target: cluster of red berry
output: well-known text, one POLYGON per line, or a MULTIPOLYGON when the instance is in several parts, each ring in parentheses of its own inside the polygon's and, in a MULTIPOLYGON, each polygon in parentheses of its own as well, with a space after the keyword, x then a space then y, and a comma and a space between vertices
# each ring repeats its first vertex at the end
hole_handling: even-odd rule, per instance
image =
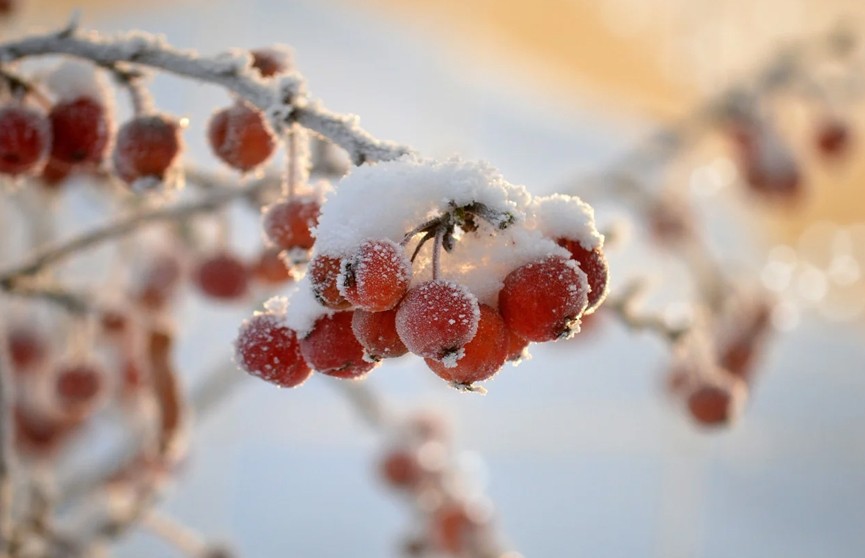
POLYGON ((764 300, 750 300, 746 297, 732 300, 720 314, 711 338, 699 340, 708 350, 708 354, 684 354, 668 372, 666 382, 671 394, 684 402, 690 416, 698 424, 709 427, 727 426, 736 419, 746 400, 754 377, 755 367, 772 329, 770 320, 773 307, 764 300))
MULTIPOLYGON (((110 152, 114 174, 136 190, 152 189, 166 181, 175 169, 183 146, 181 131, 183 121, 164 114, 154 113, 140 98, 145 92, 136 81, 139 76, 116 72, 132 92, 135 115, 114 133, 112 106, 101 76, 94 67, 82 62, 66 61, 45 81, 50 95, 36 84, 7 79, 12 98, 0 108, 0 174, 11 176, 39 174, 44 184, 54 186, 60 184, 73 172, 97 171, 110 152)), ((232 168, 244 172, 253 170, 269 159, 276 149, 278 142, 262 112, 238 99, 233 105, 217 112, 211 118, 208 128, 208 140, 215 155, 232 168)), ((250 51, 251 64, 264 79, 289 70, 288 53, 275 47, 250 51)))
POLYGON ((574 197, 556 196, 532 200, 523 189, 507 185, 496 175, 487 176, 488 169, 461 162, 435 163, 407 160, 360 168, 345 179, 323 207, 319 217, 317 202, 294 200, 273 204, 264 214, 265 231, 282 248, 312 248, 314 239, 308 228, 317 222, 314 254, 295 293, 287 304, 274 304, 243 324, 236 343, 238 364, 248 372, 284 387, 297 386, 314 371, 341 378, 361 378, 383 359, 398 357, 410 352, 421 357, 438 376, 464 389, 493 376, 506 362, 519 360, 527 344, 567 338, 578 331, 581 316, 595 312, 607 293, 608 272, 602 237, 595 229, 591 208, 574 197), (412 178, 424 182, 429 172, 435 180, 454 180, 457 184, 429 188, 420 207, 410 202, 391 205, 384 202, 392 184, 402 189, 413 189, 412 178), (378 176, 385 185, 376 192, 361 190, 378 176), (428 241, 434 242, 431 257, 418 258, 428 241), (448 267, 440 252, 449 252, 457 260, 448 267), (388 206, 365 215, 364 205, 388 206), (478 243, 479 250, 459 250, 466 243, 478 243), (467 187, 464 174, 477 181, 467 187))
MULTIPOLYGON (((769 201, 790 203, 800 200, 806 192, 806 186, 798 156, 778 129, 776 123, 764 114, 753 109, 738 108, 729 119, 728 128, 736 159, 743 179, 751 192, 769 201)), ((826 116, 816 125, 811 143, 814 151, 822 161, 837 162, 850 150, 852 135, 849 125, 839 116, 826 116)))
POLYGON ((52 457, 74 433, 80 431, 90 417, 109 400, 119 401, 133 408, 151 384, 154 366, 147 349, 146 332, 121 311, 111 309, 102 312, 97 321, 99 342, 95 346, 65 354, 56 347, 49 327, 37 327, 32 320, 11 322, 4 340, 15 386, 14 419, 15 445, 23 455, 36 458, 52 457))
POLYGON ((399 428, 378 463, 378 475, 387 485, 406 497, 420 514, 419 528, 406 539, 403 549, 406 556, 426 556, 442 554, 452 556, 505 556, 496 537, 492 507, 471 484, 473 479, 457 466, 457 460, 453 458, 450 435, 441 418, 434 414, 419 413, 398 424, 399 428))

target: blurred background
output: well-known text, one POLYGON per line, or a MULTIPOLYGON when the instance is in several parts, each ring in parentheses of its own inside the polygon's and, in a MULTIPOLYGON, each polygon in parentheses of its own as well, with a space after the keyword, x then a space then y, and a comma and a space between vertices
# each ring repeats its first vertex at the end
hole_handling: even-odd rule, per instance
MULTIPOLYGON (((693 189, 725 262, 772 289, 785 304, 743 417, 732 429, 710 433, 696 428, 662 390, 668 348, 649 334, 632 334, 608 319, 574 341, 533 348, 533 360, 503 370, 488 386, 489 396, 477 397, 449 390, 416 359, 393 361, 372 374, 367 382, 399 411, 421 406, 445 410, 464 454, 461 459, 495 503, 497 521, 512 546, 526 556, 782 557, 859 557, 865 553, 865 351, 861 321, 865 298, 865 158, 858 142, 842 165, 807 167, 810 197, 791 211, 753 204, 736 186, 728 156, 721 149, 687 162, 686 187, 693 189), (844 273, 832 272, 841 256, 844 273)), ((64 25, 72 9, 81 9, 84 26, 108 32, 137 28, 166 35, 171 44, 207 53, 279 43, 291 45, 312 93, 334 111, 360 114, 362 125, 377 137, 405 143, 430 156, 461 155, 488 160, 510 180, 539 194, 571 188, 575 178, 604 167, 658 126, 676 120, 732 82, 756 70, 782 46, 823 35, 840 21, 855 28, 865 11, 858 0, 713 1, 677 0, 398 1, 278 0, 227 1, 21 0, 20 12, 0 28, 3 38, 64 25)), ((243 381, 229 401, 196 423, 191 458, 161 507, 211 538, 230 541, 242 556, 396 556, 399 538, 412 522, 405 506, 376 479, 374 467, 382 441, 361 422, 329 379, 315 377, 299 390, 278 390, 255 380, 243 381)), ((180 313, 179 363, 189 388, 230 356, 230 343, 249 308, 215 307, 193 297, 180 313)), ((191 118, 186 137, 192 162, 216 168, 201 131, 210 111, 230 101, 224 91, 159 75, 153 87, 160 108, 191 118)), ((673 258, 645 248, 644 231, 626 224, 623 243, 610 250, 614 291, 627 277, 649 273, 662 293, 681 288, 683 271, 673 258)), ((138 531, 116 548, 118 557, 173 556, 171 548, 138 531)), ((614 203, 598 205, 598 224, 606 230, 630 221, 629 213, 614 203)), ((862 104, 839 107, 857 135, 863 130, 862 104)), ((792 136, 793 149, 808 159, 808 138, 792 136)), ((86 211, 86 199, 71 194, 73 211, 86 211)), ((254 221, 244 234, 259 235, 254 221)), ((802 110, 790 117, 795 131, 802 110)))

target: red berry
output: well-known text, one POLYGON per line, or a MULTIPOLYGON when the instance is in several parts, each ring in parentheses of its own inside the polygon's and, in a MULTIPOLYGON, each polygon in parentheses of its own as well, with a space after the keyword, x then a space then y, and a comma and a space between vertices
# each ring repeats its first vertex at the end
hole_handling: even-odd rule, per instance
POLYGON ((847 153, 849 149, 851 141, 851 134, 850 129, 844 121, 837 119, 830 119, 820 124, 816 136, 816 146, 820 154, 829 159, 836 159, 841 157, 847 153))
POLYGON ((292 272, 280 255, 282 253, 280 249, 266 249, 261 252, 258 258, 251 266, 250 271, 253 277, 262 283, 269 285, 280 285, 293 280, 294 277, 292 272))
POLYGON ((287 71, 290 65, 290 61, 288 52, 272 48, 253 49, 250 53, 252 57, 252 67, 256 69, 262 77, 269 77, 287 71))
POLYGON ((73 166, 50 157, 42 169, 41 180, 44 186, 51 190, 56 190, 66 180, 73 170, 73 166))
POLYGON ((341 292, 350 303, 363 310, 371 312, 380 312, 394 308, 406 293, 412 276, 411 264, 402 247, 390 240, 365 241, 353 255, 344 261, 340 278, 342 282, 341 292))
POLYGON ((693 420, 702 425, 711 427, 729 425, 736 417, 737 413, 746 394, 746 389, 742 380, 736 379, 726 384, 718 384, 704 383, 694 388, 688 396, 687 406, 693 420))
POLYGON ((354 336, 352 329, 352 312, 338 312, 330 316, 322 316, 316 322, 311 332, 299 341, 301 353, 306 361, 312 368, 321 373, 341 378, 359 378, 374 368, 376 364, 365 360, 363 348, 354 336))
POLYGON ((127 329, 128 325, 128 317, 122 311, 111 309, 103 311, 100 317, 100 325, 103 332, 107 334, 115 335, 124 333, 127 329))
POLYGON ((580 270, 575 261, 556 256, 552 256, 524 265, 510 273, 505 279, 503 287, 499 294, 499 310, 508 328, 517 335, 533 342, 544 342, 568 337, 579 327, 579 320, 587 305, 587 282, 585 273, 580 270))
POLYGON ((488 379, 494 375, 504 364, 508 355, 508 332, 501 317, 495 309, 485 304, 480 304, 480 317, 476 333, 472 340, 464 346, 464 355, 456 361, 455 366, 448 367, 446 363, 428 358, 425 363, 442 379, 460 384, 468 385, 488 379))
POLYGON ((294 387, 300 385, 311 375, 312 371, 302 357, 295 332, 282 323, 280 319, 272 314, 257 314, 242 324, 235 344, 237 365, 250 374, 282 387, 294 387))
POLYGON ((154 310, 161 308, 173 294, 177 287, 182 275, 181 265, 176 255, 169 253, 163 253, 153 258, 142 273, 142 279, 138 288, 137 293, 134 297, 142 306, 154 310))
POLYGON ((60 417, 17 404, 13 406, 12 417, 14 425, 14 441, 16 449, 23 454, 38 457, 46 457, 54 453, 64 441, 76 423, 65 421, 60 417))
POLYGON ((351 305, 338 290, 338 279, 341 268, 341 258, 319 254, 310 261, 308 271, 314 295, 321 304, 333 309, 349 309, 351 305))
POLYGON ((471 546, 472 540, 481 524, 480 518, 463 503, 453 502, 444 505, 433 514, 430 527, 430 538, 435 546, 439 549, 454 556, 463 556, 471 546))
POLYGON ((119 176, 130 185, 140 179, 147 179, 161 182, 180 154, 181 148, 180 128, 176 120, 163 115, 148 115, 137 117, 125 123, 118 132, 113 158, 115 168, 119 176))
POLYGON ((526 354, 525 352, 530 342, 511 331, 512 330, 506 328, 508 337, 508 348, 506 361, 511 362, 517 362, 523 359, 526 354))
POLYGON ((40 333, 33 329, 25 327, 14 327, 9 329, 7 343, 10 362, 14 371, 19 373, 30 371, 45 361, 48 351, 48 345, 46 339, 40 333))
POLYGON ((389 485, 398 489, 410 489, 420 484, 424 473, 423 469, 418 461, 417 456, 408 451, 396 449, 391 451, 386 454, 380 463, 379 468, 382 479, 389 485))
POLYGON ((91 363, 79 363, 62 366, 57 372, 55 388, 58 403, 65 413, 74 416, 79 416, 88 413, 103 389, 103 374, 101 368, 91 363))
POLYGON ((320 208, 317 200, 310 198, 280 200, 270 205, 263 210, 262 222, 265 234, 272 243, 283 249, 289 249, 298 248, 307 250, 313 247, 315 240, 310 230, 317 225, 318 217, 320 208))
POLYGON ((110 126, 109 117, 103 103, 89 96, 83 96, 57 103, 51 110, 49 116, 52 132, 51 158, 59 162, 71 165, 83 163, 99 164, 103 159, 108 146, 110 135, 110 126))
POLYGON ((0 107, 0 173, 10 175, 18 175, 33 170, 45 155, 51 142, 50 126, 44 115, 39 111, 18 105, 0 107))
POLYGON ((755 360, 757 347, 753 339, 738 339, 729 344, 721 349, 718 359, 718 364, 725 370, 731 374, 747 381, 750 377, 753 371, 753 365, 755 360))
POLYGON ((475 335, 480 317, 480 311, 477 299, 464 287, 455 283, 438 279, 423 283, 409 290, 397 309, 396 326, 399 337, 411 352, 423 357, 439 360, 456 355, 475 335))
POLYGON ((796 201, 804 192, 804 186, 799 168, 789 148, 773 129, 766 124, 744 121, 734 126, 734 139, 742 175, 752 192, 773 201, 796 201))
POLYGON ((369 312, 362 310, 355 310, 352 321, 352 330, 356 338, 365 349, 367 357, 375 362, 385 358, 395 358, 405 354, 409 351, 399 337, 396 328, 396 308, 381 312, 369 312))
POLYGON ((233 168, 246 172, 258 166, 267 160, 274 151, 276 143, 273 133, 267 124, 262 113, 239 100, 237 103, 214 114, 209 122, 208 135, 210 145, 217 157, 233 168))
POLYGON ((591 314, 597 309, 606 297, 608 292, 609 270, 606 258, 601 246, 590 250, 586 249, 579 241, 561 238, 556 242, 569 251, 572 258, 580 264, 580 269, 586 274, 590 290, 588 294, 588 305, 583 314, 591 314))
POLYGON ((241 260, 228 252, 214 254, 204 259, 200 262, 195 275, 196 283, 202 293, 209 297, 222 300, 234 300, 244 297, 248 291, 248 269, 241 260))
POLYGON ((17 0, 0 0, 0 16, 8 16, 15 12, 17 8, 17 0))

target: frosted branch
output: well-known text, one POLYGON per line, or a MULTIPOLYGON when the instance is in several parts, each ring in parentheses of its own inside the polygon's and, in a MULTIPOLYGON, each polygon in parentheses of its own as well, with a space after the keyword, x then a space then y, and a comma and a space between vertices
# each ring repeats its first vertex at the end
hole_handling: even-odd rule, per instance
POLYGON ((262 80, 250 66, 250 56, 247 52, 236 51, 212 57, 201 56, 194 51, 180 50, 171 46, 161 37, 140 32, 111 36, 79 31, 73 26, 60 32, 38 35, 0 44, 0 65, 31 56, 64 55, 85 59, 102 66, 113 68, 119 63, 146 66, 179 76, 218 85, 246 100, 264 112, 277 132, 282 133, 289 123, 295 122, 327 138, 346 150, 354 163, 359 165, 367 161, 381 161, 394 159, 411 152, 409 148, 394 143, 377 140, 359 126, 357 117, 330 113, 317 102, 305 100, 305 85, 301 75, 289 72, 274 80, 262 80))
POLYGON ((104 226, 83 233, 57 245, 46 248, 25 262, 11 269, 0 272, 0 289, 14 291, 18 288, 16 284, 21 278, 37 274, 48 265, 56 263, 82 251, 95 247, 106 241, 117 240, 152 224, 175 221, 180 221, 192 216, 213 211, 235 200, 245 197, 253 197, 270 184, 268 180, 260 180, 241 188, 214 188, 201 200, 143 212, 110 223, 104 226))

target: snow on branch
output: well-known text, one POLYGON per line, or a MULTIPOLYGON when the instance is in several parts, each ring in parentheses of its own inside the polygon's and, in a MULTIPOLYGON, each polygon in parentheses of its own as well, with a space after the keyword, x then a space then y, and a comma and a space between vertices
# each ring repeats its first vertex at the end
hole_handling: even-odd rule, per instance
POLYGON ((248 52, 236 50, 211 57, 202 56, 191 50, 180 50, 173 47, 162 37, 137 31, 116 35, 105 35, 90 31, 80 31, 73 24, 61 31, 32 36, 0 44, 0 64, 7 64, 30 56, 65 55, 85 59, 99 65, 111 68, 118 64, 132 64, 150 67, 172 74, 221 86, 256 106, 267 115, 275 131, 282 134, 290 123, 295 121, 346 149, 355 165, 370 161, 392 160, 411 152, 410 148, 394 143, 377 140, 358 126, 358 117, 333 114, 317 103, 305 99, 305 84, 301 75, 295 72, 288 72, 274 79, 262 79, 250 67, 251 58, 248 52))

